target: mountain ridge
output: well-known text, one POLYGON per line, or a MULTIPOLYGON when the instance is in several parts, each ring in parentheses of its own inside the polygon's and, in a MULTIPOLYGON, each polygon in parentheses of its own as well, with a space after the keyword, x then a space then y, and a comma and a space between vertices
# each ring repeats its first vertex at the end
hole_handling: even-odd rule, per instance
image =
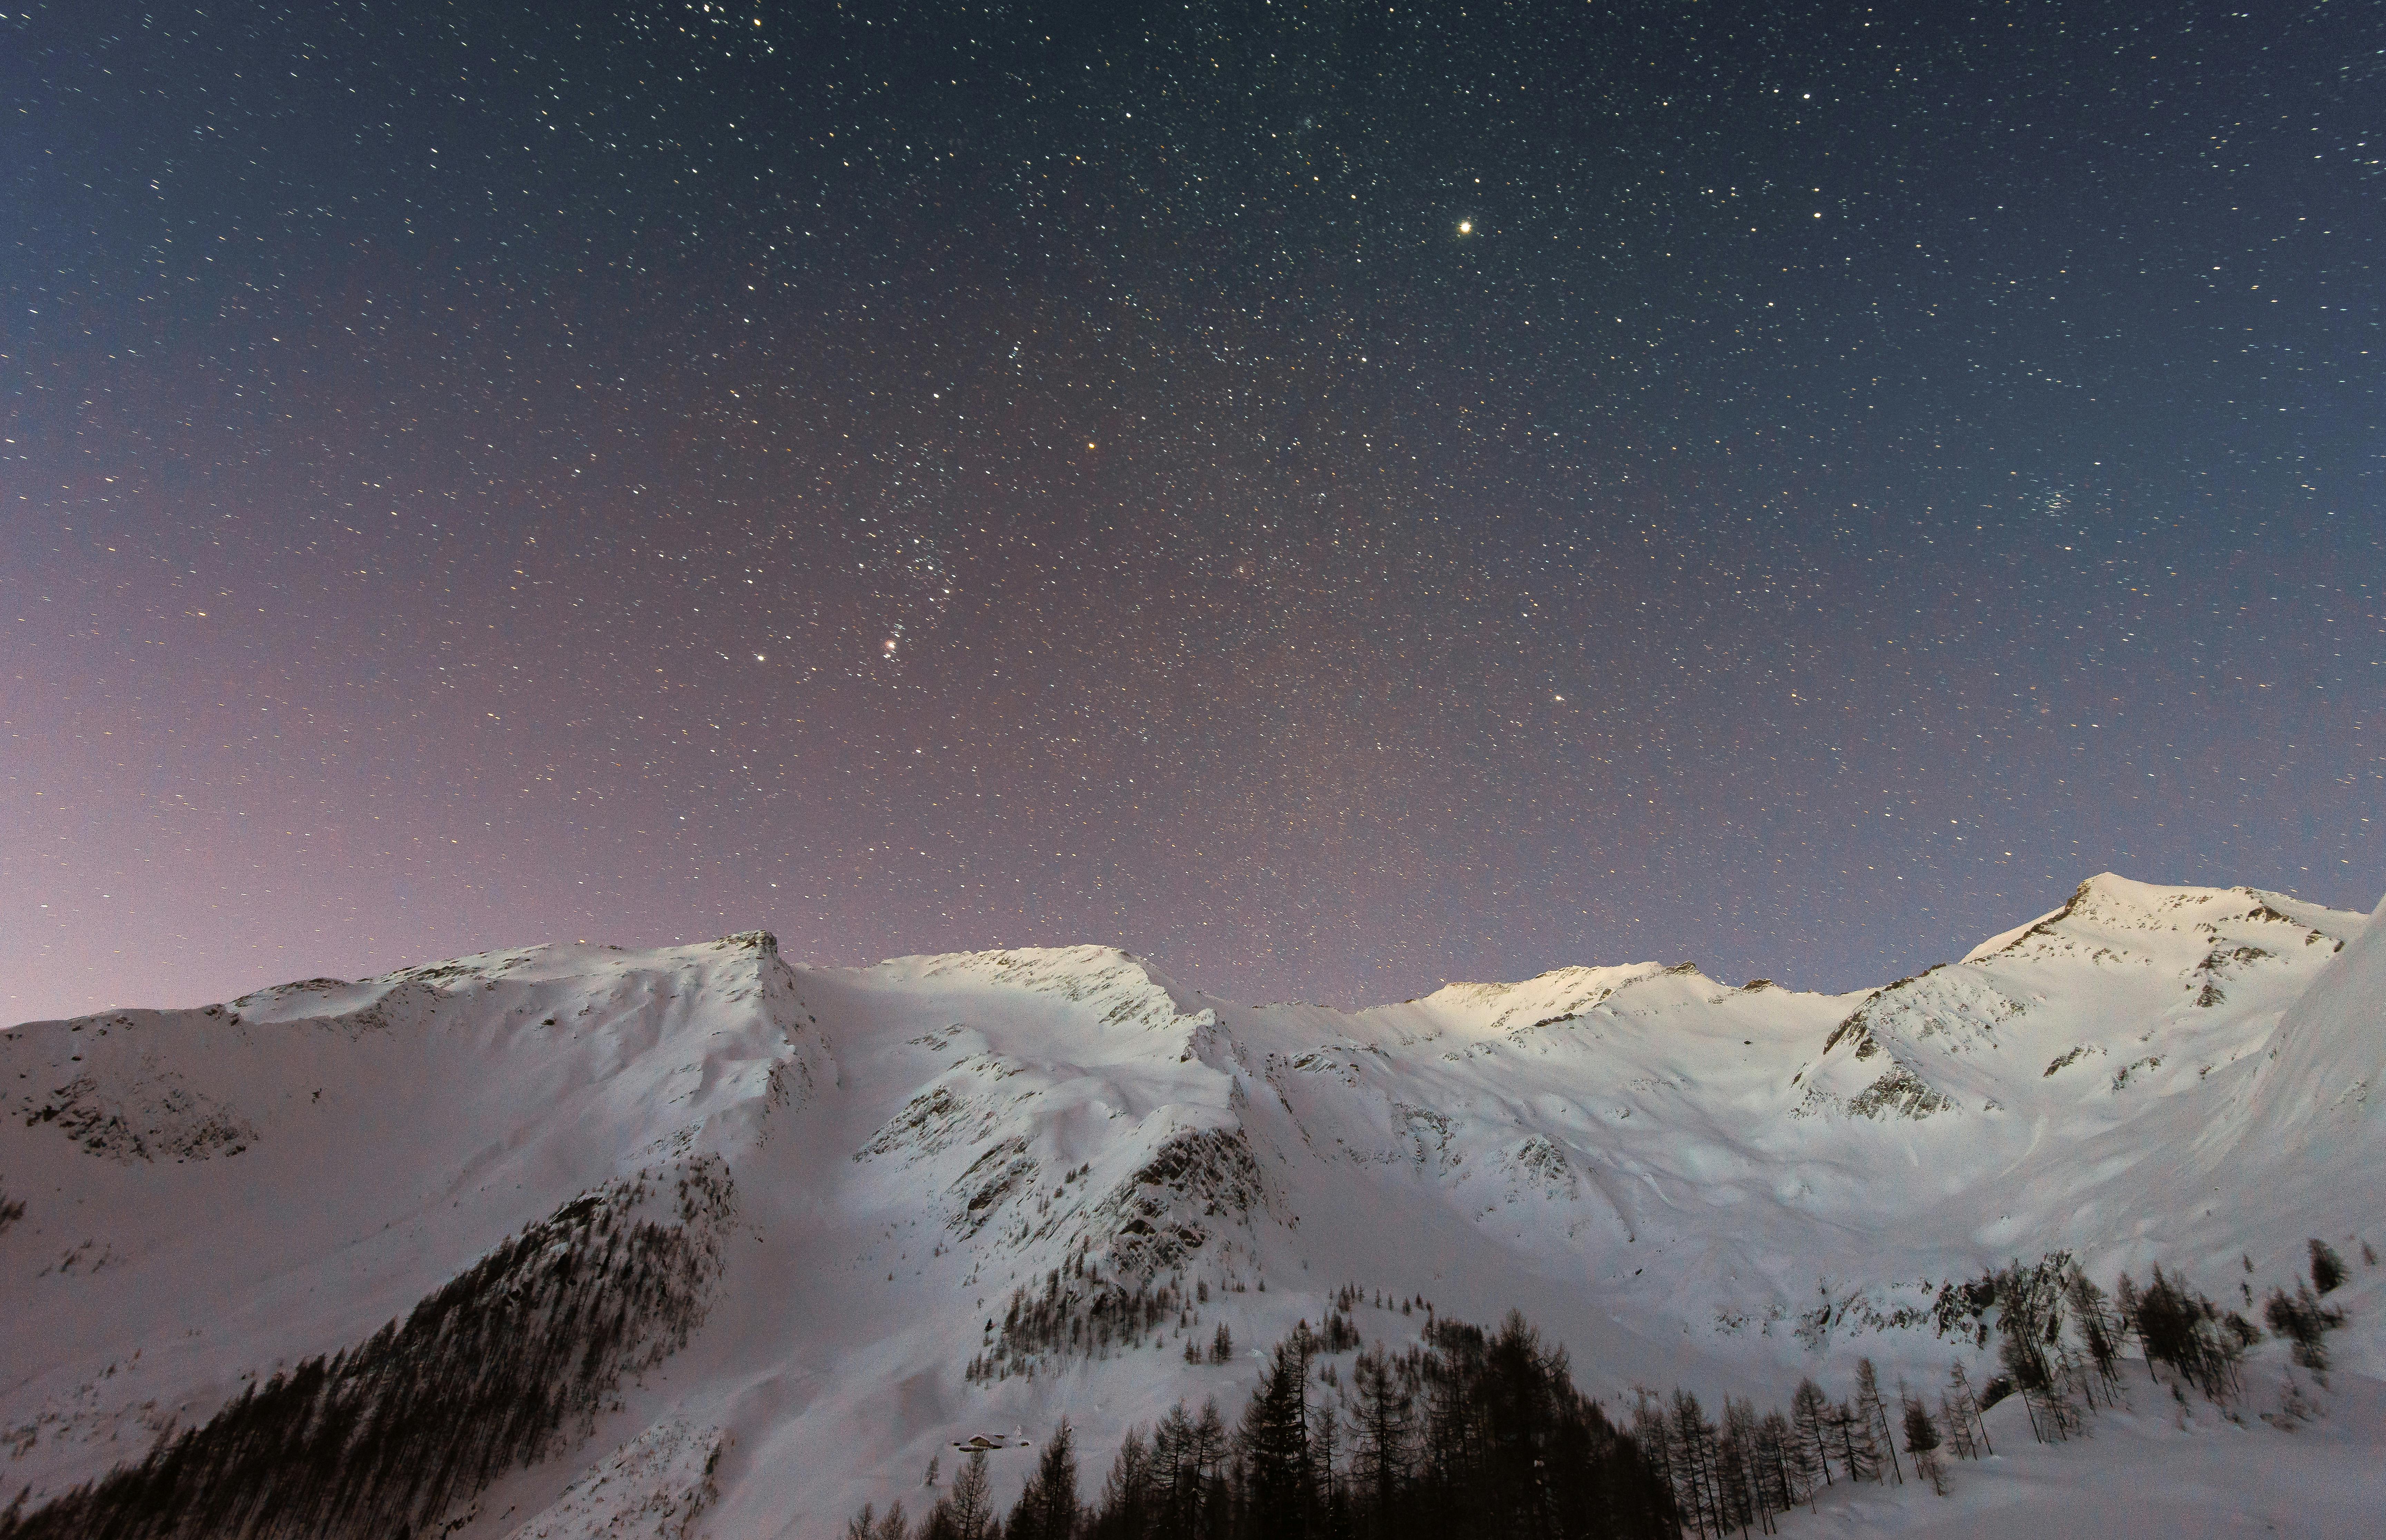
MULTIPOLYGON (((1724 983, 1678 964, 1565 969, 1347 1012, 1299 1002, 1250 1008, 1187 990, 1120 948, 1090 945, 896 958, 862 970, 788 963, 766 932, 646 953, 576 945, 497 950, 354 982, 303 980, 191 1011, 114 1011, 0 1032, 0 1182, 27 1212, 0 1235, 0 1275, 21 1279, 27 1321, 0 1367, 7 1484, 49 1496, 132 1459, 169 1424, 188 1427, 279 1368, 360 1343, 452 1279, 612 1183, 673 1181, 719 1161, 728 1195, 703 1222, 722 1254, 686 1345, 609 1387, 585 1450, 667 1482, 702 1469, 705 1489, 646 1494, 680 1521, 703 1509, 730 1534, 815 1533, 966 1429, 1040 1427, 1065 1409, 1097 1445, 1184 1394, 1237 1394, 1246 1362, 1186 1364, 1179 1349, 1222 1324, 1253 1346, 1312 1319, 1339 1284, 1486 1320, 1518 1305, 1574 1350, 1589 1389, 1675 1381, 1770 1394, 1852 1346, 1920 1373, 1953 1349, 1927 1327, 1937 1290, 2018 1253, 2069 1250, 2095 1268, 2288 1266, 2305 1234, 2350 1233, 2349 1191, 2385 1157, 2368 1102, 2386 943, 2366 918, 2249 889, 2165 888, 2100 874, 2061 908, 1911 979, 1838 995, 1724 983)), ((551 1509, 591 1534, 609 1523, 576 1456, 500 1474, 458 1534, 501 1536, 551 1509)))

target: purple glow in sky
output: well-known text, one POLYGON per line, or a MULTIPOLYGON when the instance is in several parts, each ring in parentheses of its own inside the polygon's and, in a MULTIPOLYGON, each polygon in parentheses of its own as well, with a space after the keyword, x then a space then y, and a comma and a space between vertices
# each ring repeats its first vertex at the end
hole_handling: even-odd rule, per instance
POLYGON ((1114 941, 1221 995, 1367 1002, 1572 962, 1695 958, 1713 973, 1842 989, 1906 973, 2056 904, 2088 873, 2273 887, 2366 910, 2386 881, 2380 807, 2380 361, 2376 18, 2342 6, 2289 18, 2053 5, 2037 24, 1764 6, 1400 7, 1379 17, 1258 5, 980 14, 959 6, 601 6, 563 19, 447 7, 41 7, 6 19, 0 295, 0 1020, 179 1002, 553 938, 658 943, 764 926, 812 961, 1050 942, 1114 941))

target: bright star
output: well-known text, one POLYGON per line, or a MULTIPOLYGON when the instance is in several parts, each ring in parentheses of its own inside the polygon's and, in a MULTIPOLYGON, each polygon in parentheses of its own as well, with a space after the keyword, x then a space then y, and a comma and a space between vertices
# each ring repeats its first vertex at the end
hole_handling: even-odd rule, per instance
POLYGON ((1472 233, 1473 227, 1471 219, 1462 219, 1457 225, 1457 232, 1463 236, 1472 233))

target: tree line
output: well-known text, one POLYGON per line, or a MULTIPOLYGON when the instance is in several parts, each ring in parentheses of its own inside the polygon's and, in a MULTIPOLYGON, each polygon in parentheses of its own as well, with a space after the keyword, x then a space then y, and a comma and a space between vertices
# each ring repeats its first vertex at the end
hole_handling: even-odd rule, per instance
MULTIPOLYGON (((1397 1352, 1380 1344, 1359 1352, 1346 1384, 1331 1356, 1362 1344, 1345 1311, 1364 1299, 1349 1287, 1336 1294, 1323 1334, 1302 1324, 1275 1348, 1238 1421, 1230 1428, 1213 1400, 1195 1414, 1180 1404, 1150 1430, 1130 1430, 1097 1496, 1080 1496, 1074 1436, 1064 1421, 1007 1517, 995 1511, 982 1450, 915 1523, 898 1502, 884 1513, 867 1507, 848 1524, 847 1540, 1481 1540, 1774 1533, 1777 1518, 1840 1484, 1919 1482, 1946 1496, 1952 1461, 1995 1455, 1984 1411, 2006 1396, 2020 1396, 2035 1440, 2065 1441, 2123 1395, 2124 1350, 2134 1342, 2151 1377, 2225 1403, 2239 1394, 2241 1361, 2261 1329, 2157 1265, 2142 1285, 2124 1271, 2107 1293, 2065 1252, 2011 1264, 1942 1293, 1941 1334, 1972 1317, 1980 1348, 1995 1342, 1997 1372, 1978 1387, 1959 1358, 1938 1388, 1885 1390, 1870 1358, 1858 1359, 1853 1395, 1836 1400, 1809 1376, 1781 1411, 1727 1396, 1719 1421, 1689 1391, 1639 1391, 1628 1426, 1619 1426, 1573 1385, 1567 1360, 1514 1311, 1494 1332, 1427 1313, 1422 1342, 1397 1352)), ((2348 1276, 2341 1255, 2313 1239, 2309 1280, 2271 1291, 2264 1313, 2303 1366, 2326 1368, 2325 1333, 2343 1323, 2342 1308, 2322 1303, 2348 1276)), ((1232 1342, 1220 1322, 1209 1357, 1224 1362, 1232 1342)), ((1187 1360, 1202 1356, 1188 1330, 1187 1360)))
MULTIPOLYGON (((1205 1350, 1196 1330, 1212 1294, 1207 1279, 1197 1280, 1188 1292, 1180 1273, 1166 1281, 1138 1281, 1130 1284, 1108 1278, 1082 1246, 1061 1265, 1049 1270, 1041 1291, 1015 1287, 1000 1320, 986 1319, 980 1349, 964 1369, 965 1381, 979 1383, 1034 1376, 1052 1361, 1076 1358, 1106 1360, 1113 1352, 1163 1346, 1173 1334, 1184 1341, 1183 1357, 1187 1363, 1225 1363, 1234 1353, 1232 1332, 1224 1321, 1217 1323, 1205 1350)), ((1324 1352, 1337 1353, 1359 1345, 1359 1336, 1346 1314, 1363 1301, 1355 1288, 1346 1285, 1337 1292, 1320 1330, 1324 1352)), ((1417 1301, 1386 1303, 1379 1298, 1376 1305, 1413 1312, 1417 1301)))
POLYGON ((1231 1429, 1213 1400, 1193 1412, 1181 1403, 1151 1428, 1128 1433, 1097 1496, 1080 1496, 1074 1436, 1065 1421, 1044 1446, 1036 1471, 1006 1517, 987 1501, 986 1456, 974 1452, 950 1487, 914 1525, 898 1502, 883 1514, 867 1508, 847 1527, 854 1540, 1472 1540, 1526 1535, 1554 1540, 1624 1540, 1679 1533, 1671 1489, 1635 1438, 1574 1385, 1566 1358, 1514 1312, 1495 1331, 1445 1318, 1430 1320, 1421 1342, 1397 1353, 1380 1344, 1357 1354, 1347 1386, 1322 1336, 1304 1324, 1275 1346, 1242 1413, 1231 1429))
POLYGON ((308 1359, 250 1387, 204 1423, 164 1434, 144 1459, 27 1511, 28 1489, 0 1514, 0 1540, 410 1540, 510 1469, 533 1462, 587 1434, 624 1374, 640 1371, 683 1345, 702 1316, 722 1261, 718 1237, 735 1200, 726 1164, 712 1157, 684 1167, 662 1195, 676 1200, 676 1223, 659 1223, 640 1212, 659 1180, 647 1172, 585 1195, 523 1230, 355 1349, 308 1359))

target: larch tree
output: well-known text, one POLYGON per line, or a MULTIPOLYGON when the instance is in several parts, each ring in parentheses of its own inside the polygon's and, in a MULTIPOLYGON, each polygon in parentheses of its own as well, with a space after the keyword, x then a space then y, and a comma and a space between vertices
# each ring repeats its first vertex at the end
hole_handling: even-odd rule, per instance
POLYGON ((1811 1377, 1802 1379, 1793 1394, 1790 1421, 1795 1437, 1796 1459, 1811 1492, 1818 1473, 1824 1486, 1834 1484, 1830 1474, 1830 1447, 1831 1405, 1821 1389, 1811 1377))
POLYGON ((1877 1370, 1868 1357, 1858 1359, 1858 1392, 1856 1405, 1858 1415, 1865 1421, 1868 1435, 1876 1437, 1887 1451, 1890 1464, 1899 1484, 1903 1483, 1902 1462, 1898 1459, 1893 1434, 1883 1396, 1878 1386, 1877 1370))

